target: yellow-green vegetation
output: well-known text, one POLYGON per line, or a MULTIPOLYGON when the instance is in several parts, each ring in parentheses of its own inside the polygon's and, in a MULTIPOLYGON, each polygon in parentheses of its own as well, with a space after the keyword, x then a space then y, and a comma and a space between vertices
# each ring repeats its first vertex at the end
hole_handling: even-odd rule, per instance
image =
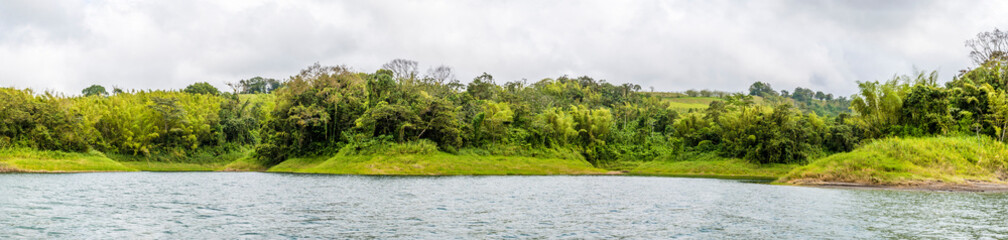
POLYGON ((248 102, 249 106, 253 106, 252 109, 249 109, 249 113, 254 117, 263 121, 267 120, 270 115, 268 112, 275 108, 276 102, 276 95, 270 94, 256 93, 254 94, 238 94, 239 102, 244 103, 248 102))
POLYGON ((318 173, 337 174, 385 175, 524 175, 605 174, 605 170, 594 167, 583 159, 570 159, 542 158, 511 156, 478 156, 456 155, 444 153, 436 153, 421 155, 376 155, 321 157, 313 158, 297 158, 289 159, 269 169, 270 172, 318 173))
POLYGON ((716 101, 720 101, 720 98, 710 97, 677 97, 673 98, 662 98, 662 100, 668 102, 671 109, 681 112, 687 112, 690 110, 700 110, 705 109, 709 106, 710 102, 716 101))
POLYGON ((144 162, 129 161, 125 162, 118 162, 125 166, 142 171, 163 172, 172 172, 195 171, 218 171, 224 169, 225 163, 194 163, 172 162, 160 162, 152 161, 144 162))
POLYGON ((819 159, 805 166, 795 169, 777 182, 796 184, 818 184, 847 183, 871 185, 915 185, 936 183, 957 184, 968 184, 972 182, 1007 183, 1008 177, 1008 160, 1008 148, 1002 143, 986 137, 963 137, 890 138, 873 141, 850 152, 836 154, 819 159))
POLYGON ((226 165, 220 170, 225 171, 267 171, 268 167, 257 161, 253 158, 249 156, 245 156, 247 157, 240 158, 226 165))
POLYGON ((2 149, 0 152, 0 172, 82 172, 105 171, 137 171, 110 159, 100 152, 93 151, 85 153, 78 153, 54 151, 45 151, 25 149, 2 149))
POLYGON ((772 165, 809 162, 827 153, 838 153, 790 173, 781 181, 799 183, 835 181, 874 184, 898 184, 920 182, 1005 182, 1003 151, 1008 131, 1008 66, 1001 55, 985 57, 947 83, 939 84, 937 73, 922 72, 881 81, 858 82, 859 91, 849 99, 803 87, 780 91, 763 82, 752 83, 747 94, 708 90, 687 90, 683 92, 641 92, 641 86, 630 83, 618 85, 586 76, 547 78, 532 82, 499 82, 486 72, 464 85, 432 76, 452 76, 449 68, 438 68, 426 76, 408 73, 419 65, 415 61, 395 59, 374 72, 360 72, 346 66, 312 65, 284 81, 256 77, 231 84, 233 93, 221 92, 209 83, 194 83, 182 90, 125 90, 92 85, 77 95, 37 93, 29 89, 0 88, 0 149, 27 149, 75 152, 82 154, 36 157, 31 154, 7 157, 0 168, 84 171, 99 169, 138 169, 159 171, 222 170, 254 170, 354 174, 599 174, 606 167, 642 174, 704 176, 775 177, 795 165, 772 165), (887 137, 955 136, 961 133, 996 139, 944 138, 871 141, 887 137), (846 153, 867 142, 871 143, 857 151, 846 153), (76 159, 84 162, 58 161, 49 159, 76 159), (110 165, 95 168, 89 161, 110 165), (674 161, 660 159, 676 155, 674 161))
POLYGON ((762 164, 749 162, 742 159, 732 158, 725 158, 719 157, 714 154, 703 154, 688 160, 679 161, 659 160, 644 162, 628 170, 628 174, 641 175, 670 176, 699 177, 730 178, 775 179, 776 179, 786 174, 793 169, 801 165, 798 164, 762 164))
POLYGON ((246 158, 251 152, 245 149, 219 149, 207 148, 202 151, 195 151, 187 153, 170 153, 143 155, 133 155, 107 154, 110 158, 121 163, 126 166, 139 170, 144 171, 175 172, 173 171, 217 171, 224 170, 226 165, 230 164, 241 158, 246 158))
MULTIPOLYGON (((0 172, 93 172, 116 171, 215 171, 227 170, 226 166, 241 166, 240 164, 247 162, 248 151, 231 151, 219 154, 205 153, 187 156, 192 158, 173 157, 165 155, 139 156, 112 154, 108 155, 94 150, 84 153, 57 151, 37 150, 25 148, 0 148, 0 172)), ((232 167, 231 170, 254 171, 263 171, 267 168, 259 166, 239 169, 232 167)))

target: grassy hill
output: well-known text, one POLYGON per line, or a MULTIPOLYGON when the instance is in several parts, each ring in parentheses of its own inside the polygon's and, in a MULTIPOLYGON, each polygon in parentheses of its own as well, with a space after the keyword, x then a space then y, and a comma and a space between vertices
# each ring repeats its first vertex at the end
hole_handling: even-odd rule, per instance
POLYGON ((18 149, 0 149, 0 172, 85 172, 108 171, 135 171, 137 170, 126 166, 107 157, 102 153, 94 151, 86 153, 71 153, 56 151, 49 151, 18 149))
MULTIPOLYGON (((848 101, 836 101, 812 100, 805 102, 798 101, 790 98, 775 97, 773 98, 765 98, 757 96, 753 96, 753 100, 756 104, 767 105, 772 105, 780 103, 788 103, 807 113, 812 112, 820 116, 835 116, 841 113, 850 113, 848 101)), ((660 98, 663 101, 668 102, 674 110, 681 112, 688 112, 692 110, 702 110, 707 108, 712 101, 723 101, 723 99, 716 97, 691 97, 679 93, 655 92, 646 94, 660 98)))
POLYGON ((716 101, 721 101, 721 99, 712 97, 677 97, 673 98, 662 98, 663 101, 669 102, 672 108, 677 111, 682 112, 687 112, 691 110, 702 110, 707 108, 711 102, 716 101))
POLYGON ((479 156, 455 155, 443 153, 416 155, 376 155, 342 156, 311 158, 299 158, 289 159, 268 169, 269 172, 319 173, 336 174, 391 175, 528 175, 605 174, 605 170, 596 168, 582 159, 565 159, 510 156, 479 156))
POLYGON ((922 186, 932 184, 968 185, 975 183, 1008 183, 1008 147, 1004 144, 985 137, 963 137, 893 138, 877 140, 860 147, 851 152, 835 154, 816 160, 805 166, 797 168, 778 180, 783 183, 816 185, 837 183, 867 185, 900 186, 922 186))
POLYGON ((774 180, 786 174, 793 169, 801 165, 798 164, 759 164, 750 162, 742 159, 721 157, 716 154, 711 152, 691 155, 687 157, 676 159, 657 159, 653 161, 643 162, 627 170, 628 174, 636 175, 665 176, 698 177, 733 178, 760 179, 774 180))

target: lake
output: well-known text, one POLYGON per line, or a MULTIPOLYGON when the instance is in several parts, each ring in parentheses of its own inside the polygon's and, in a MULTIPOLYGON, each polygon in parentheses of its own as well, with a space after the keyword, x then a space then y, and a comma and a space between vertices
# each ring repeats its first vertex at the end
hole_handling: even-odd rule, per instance
POLYGON ((419 238, 424 239, 583 238, 792 239, 827 238, 862 239, 939 237, 944 238, 1008 238, 1008 194, 839 189, 771 185, 741 180, 614 176, 519 176, 395 177, 207 172, 165 173, 140 172, 130 173, 36 174, 0 174, 0 238, 202 239, 207 238, 419 238))

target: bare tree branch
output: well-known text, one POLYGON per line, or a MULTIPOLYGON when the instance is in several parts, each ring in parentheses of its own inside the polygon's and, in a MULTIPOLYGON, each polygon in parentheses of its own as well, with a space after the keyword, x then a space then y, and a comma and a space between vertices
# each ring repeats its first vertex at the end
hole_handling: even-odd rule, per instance
POLYGON ((400 79, 415 79, 418 74, 418 63, 415 61, 403 59, 395 59, 383 65, 381 68, 389 70, 393 72, 395 78, 400 79))
POLYGON ((447 81, 452 80, 455 78, 453 71, 449 66, 441 65, 435 68, 429 68, 425 77, 431 79, 439 85, 443 84, 447 81))
POLYGON ((995 28, 994 31, 978 33, 976 38, 966 41, 965 45, 971 49, 970 56, 973 61, 978 65, 982 65, 990 61, 1004 61, 1008 60, 1008 37, 1008 33, 995 28))

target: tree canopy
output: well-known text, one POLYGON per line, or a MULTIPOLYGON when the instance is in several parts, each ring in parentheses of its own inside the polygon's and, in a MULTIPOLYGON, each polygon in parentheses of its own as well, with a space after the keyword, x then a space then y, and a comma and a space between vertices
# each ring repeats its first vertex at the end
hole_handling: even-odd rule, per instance
MULTIPOLYGON (((537 157, 578 157, 600 166, 625 164, 662 158, 676 159, 699 151, 761 163, 797 163, 829 153, 849 151, 865 140, 892 137, 966 134, 985 135, 1004 141, 1008 131, 1008 71, 1003 61, 987 61, 940 85, 937 72, 922 72, 881 81, 858 82, 859 91, 849 98, 803 87, 778 92, 765 82, 754 82, 745 94, 711 90, 689 90, 682 92, 641 92, 639 84, 616 84, 586 76, 546 78, 536 81, 502 81, 485 72, 465 84, 457 81, 449 67, 439 66, 420 77, 418 62, 396 58, 374 72, 359 72, 345 66, 324 66, 317 63, 282 81, 257 77, 230 84, 234 91, 223 94, 207 82, 194 83, 182 90, 123 91, 117 87, 111 97, 100 84, 83 89, 83 96, 64 96, 48 92, 37 93, 27 89, 0 88, 0 148, 19 147, 67 151, 97 151, 134 155, 165 154, 183 156, 191 152, 208 150, 253 149, 253 157, 266 165, 297 157, 380 152, 381 145, 423 145, 451 154, 514 155, 537 157), (679 102, 702 102, 701 107, 683 108, 679 102)), ((973 41, 978 48, 997 48, 988 43, 1002 34, 997 30, 973 41)), ((999 50, 981 51, 996 57, 999 50)))
POLYGON ((100 85, 92 85, 82 90, 82 94, 85 96, 106 96, 109 94, 108 93, 104 87, 100 85))

